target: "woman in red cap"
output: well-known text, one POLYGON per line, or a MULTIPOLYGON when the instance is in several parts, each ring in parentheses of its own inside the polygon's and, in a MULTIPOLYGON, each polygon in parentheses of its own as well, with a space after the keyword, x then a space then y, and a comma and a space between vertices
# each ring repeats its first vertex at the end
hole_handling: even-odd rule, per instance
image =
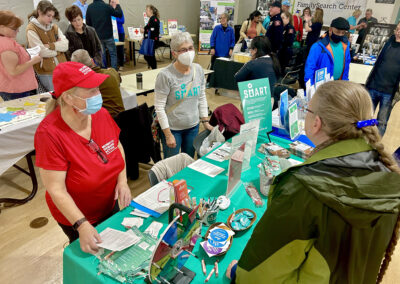
POLYGON ((55 69, 53 75, 54 92, 52 101, 48 103, 46 117, 40 124, 35 134, 36 166, 40 168, 40 174, 46 190, 46 201, 53 216, 68 237, 71 242, 79 237, 81 249, 85 252, 95 254, 98 249, 97 243, 102 241, 94 226, 119 211, 118 200, 123 207, 128 206, 131 200, 131 193, 127 183, 123 148, 119 141, 120 130, 107 111, 102 107, 102 99, 98 86, 109 76, 97 73, 81 63, 73 62, 66 62, 58 65, 55 69))

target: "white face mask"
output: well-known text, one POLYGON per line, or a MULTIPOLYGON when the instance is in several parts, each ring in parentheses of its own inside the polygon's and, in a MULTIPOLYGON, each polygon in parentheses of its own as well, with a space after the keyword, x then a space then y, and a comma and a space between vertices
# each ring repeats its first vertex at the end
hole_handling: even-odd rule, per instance
POLYGON ((193 62, 195 55, 195 51, 188 51, 184 53, 183 53, 178 56, 178 61, 182 64, 188 66, 190 66, 193 62))

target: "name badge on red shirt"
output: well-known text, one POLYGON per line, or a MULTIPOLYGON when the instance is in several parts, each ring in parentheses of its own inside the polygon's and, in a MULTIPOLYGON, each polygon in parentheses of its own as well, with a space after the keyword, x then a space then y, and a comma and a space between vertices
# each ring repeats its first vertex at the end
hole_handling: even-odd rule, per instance
POLYGON ((115 145, 114 140, 112 140, 108 142, 102 146, 102 148, 107 155, 108 155, 113 152, 116 148, 115 145))

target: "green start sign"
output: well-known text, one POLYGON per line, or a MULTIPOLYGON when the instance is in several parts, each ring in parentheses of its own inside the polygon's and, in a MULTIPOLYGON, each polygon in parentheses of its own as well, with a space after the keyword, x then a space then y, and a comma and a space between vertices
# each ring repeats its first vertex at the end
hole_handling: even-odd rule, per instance
POLYGON ((270 86, 268 77, 261 79, 253 80, 249 81, 239 82, 238 85, 243 108, 243 112, 246 123, 258 119, 260 120, 260 130, 269 132, 272 131, 272 116, 271 97, 271 93, 270 86))

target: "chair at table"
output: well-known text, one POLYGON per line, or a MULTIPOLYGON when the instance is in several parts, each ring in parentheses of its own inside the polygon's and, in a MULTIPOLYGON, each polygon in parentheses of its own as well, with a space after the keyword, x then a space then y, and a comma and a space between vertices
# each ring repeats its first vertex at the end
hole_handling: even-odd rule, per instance
POLYGON ((195 161, 189 155, 185 153, 181 153, 158 162, 149 170, 148 174, 150 185, 153 186, 160 182, 160 181, 168 179, 195 161))

